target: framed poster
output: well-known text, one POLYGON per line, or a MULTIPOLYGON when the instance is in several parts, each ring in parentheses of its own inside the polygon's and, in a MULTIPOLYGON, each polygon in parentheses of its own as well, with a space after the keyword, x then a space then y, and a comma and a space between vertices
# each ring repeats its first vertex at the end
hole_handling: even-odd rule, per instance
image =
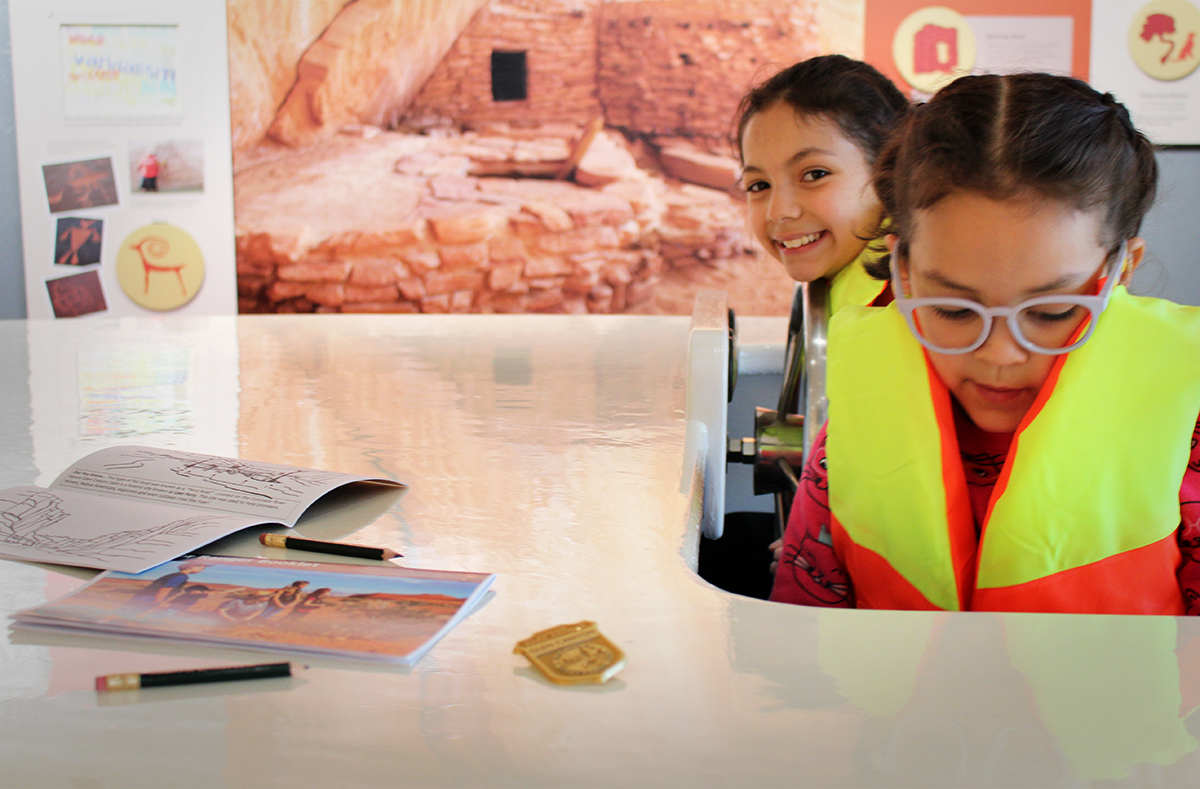
POLYGON ((864 59, 881 70, 905 92, 918 100, 928 97, 956 77, 971 73, 1010 73, 1018 71, 1047 71, 1089 79, 1091 28, 1091 0, 1046 0, 1037 3, 1018 0, 950 0, 942 4, 910 0, 866 0, 864 59))

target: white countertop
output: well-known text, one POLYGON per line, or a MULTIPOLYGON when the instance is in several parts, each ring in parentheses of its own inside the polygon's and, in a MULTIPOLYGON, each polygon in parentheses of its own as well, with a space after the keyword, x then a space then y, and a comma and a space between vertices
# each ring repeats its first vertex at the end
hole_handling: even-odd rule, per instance
MULTIPOLYGON (((346 472, 396 477, 411 488, 385 511, 369 502, 302 520, 300 534, 395 548, 407 566, 497 572, 493 595, 410 670, 315 660, 292 678, 98 695, 92 688, 96 675, 263 661, 263 654, 8 631, 0 652, 0 787, 535 786, 1200 786, 1200 620, 1180 618, 825 611, 731 596, 694 575, 697 518, 684 491, 687 318, 625 316, 248 316, 233 318, 0 322, 1 486, 49 482, 78 457, 105 445, 141 443, 346 472), (627 653, 627 667, 605 686, 564 688, 545 682, 512 647, 539 629, 589 619, 627 653)), ((90 574, 0 560, 0 597, 5 615, 75 589, 90 574)), ((253 555, 269 551, 245 534, 219 543, 213 551, 253 555)))

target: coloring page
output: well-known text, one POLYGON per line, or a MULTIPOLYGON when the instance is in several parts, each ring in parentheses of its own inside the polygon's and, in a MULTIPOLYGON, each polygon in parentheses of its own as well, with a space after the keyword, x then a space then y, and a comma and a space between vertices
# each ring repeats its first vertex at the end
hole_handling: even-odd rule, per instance
POLYGON ((0 491, 0 557, 136 572, 148 569, 236 531, 263 521, 258 518, 216 512, 205 513, 145 502, 107 499, 72 491, 22 486, 0 491))
POLYGON ((292 524, 307 507, 323 494, 344 484, 365 479, 359 476, 141 446, 121 446, 94 452, 68 468, 50 487, 199 508, 206 510, 252 516, 292 524))

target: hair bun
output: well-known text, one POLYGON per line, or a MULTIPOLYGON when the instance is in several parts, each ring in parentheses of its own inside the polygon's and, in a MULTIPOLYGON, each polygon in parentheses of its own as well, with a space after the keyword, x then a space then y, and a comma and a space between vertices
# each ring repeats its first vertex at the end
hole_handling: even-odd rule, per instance
POLYGON ((1115 98, 1111 92, 1105 92, 1100 98, 1102 104, 1114 111, 1118 120, 1121 124, 1127 135, 1132 138, 1136 135, 1136 130, 1126 106, 1115 98))

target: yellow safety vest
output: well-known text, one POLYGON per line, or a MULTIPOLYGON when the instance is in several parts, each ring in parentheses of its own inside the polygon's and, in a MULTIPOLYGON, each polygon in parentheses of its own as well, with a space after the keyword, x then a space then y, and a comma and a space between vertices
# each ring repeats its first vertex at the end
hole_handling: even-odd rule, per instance
POLYGON ((948 393, 896 309, 844 308, 830 324, 828 382, 830 405, 826 450, 835 548, 848 571, 861 607, 1178 614, 1184 609, 1175 573, 1181 558, 1175 536, 1180 522, 1179 491, 1200 406, 1200 309, 1134 296, 1118 287, 1087 345, 1058 359, 1040 395, 1015 434, 977 541, 948 393))
POLYGON ((865 265, 881 257, 888 251, 882 241, 875 240, 868 243, 856 258, 835 275, 831 283, 830 292, 830 316, 834 315, 844 306, 863 306, 872 304, 887 286, 888 282, 875 279, 865 271, 865 265))

